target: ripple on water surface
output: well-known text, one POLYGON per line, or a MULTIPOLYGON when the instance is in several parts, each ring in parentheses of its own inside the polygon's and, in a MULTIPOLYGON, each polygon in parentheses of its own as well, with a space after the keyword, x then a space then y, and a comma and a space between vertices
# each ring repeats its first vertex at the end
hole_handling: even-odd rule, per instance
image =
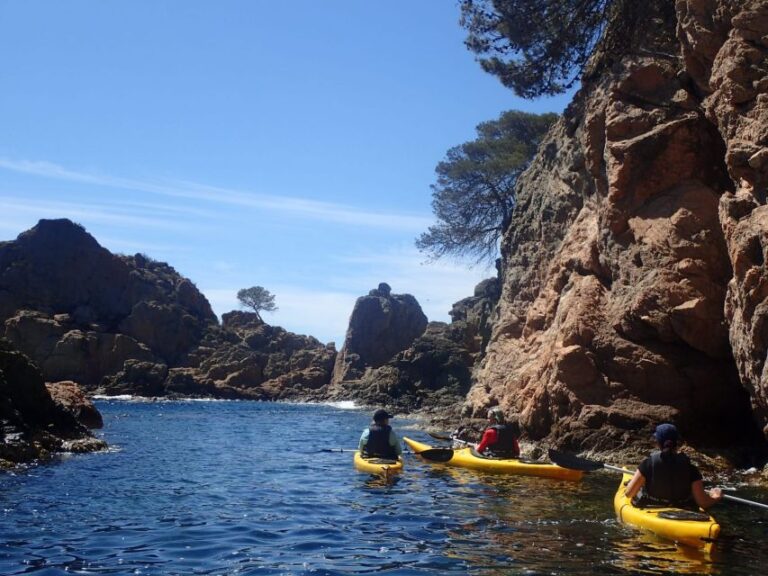
MULTIPOLYGON (((105 421, 104 436, 113 449, 105 453, 69 457, 65 462, 0 476, 0 574, 238 575, 262 574, 761 574, 768 560, 765 516, 757 510, 721 505, 716 513, 723 526, 723 540, 710 556, 680 548, 615 523, 611 500, 618 478, 608 474, 595 474, 578 483, 532 478, 495 476, 441 466, 431 466, 406 455, 406 471, 390 484, 354 471, 350 452, 320 452, 324 448, 353 448, 370 415, 347 407, 236 402, 200 403, 185 402, 139 403, 99 401, 105 421)), ((411 428, 408 435, 419 435, 413 422, 399 420, 394 425, 411 428)))

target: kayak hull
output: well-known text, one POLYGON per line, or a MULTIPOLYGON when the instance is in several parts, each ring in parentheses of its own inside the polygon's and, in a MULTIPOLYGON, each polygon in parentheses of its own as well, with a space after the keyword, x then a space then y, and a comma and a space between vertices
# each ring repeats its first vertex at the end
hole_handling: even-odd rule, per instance
POLYGON ((402 457, 395 460, 376 458, 363 458, 359 451, 355 451, 354 456, 354 466, 358 471, 381 476, 388 477, 393 474, 402 471, 403 467, 402 457))
POLYGON ((698 548, 710 551, 713 543, 718 537, 720 532, 720 526, 714 518, 703 512, 701 514, 702 520, 686 520, 665 518, 661 515, 671 513, 675 514, 691 512, 677 508, 640 508, 633 506, 631 501, 624 493, 626 483, 632 478, 632 474, 624 474, 614 498, 614 506, 617 517, 620 522, 652 532, 658 536, 686 546, 698 548))
MULTIPOLYGON (((473 454, 470 447, 454 449, 453 456, 444 464, 460 467, 490 472, 514 475, 522 475, 574 481, 580 480, 585 472, 561 467, 554 464, 542 463, 529 463, 515 459, 492 459, 479 457, 473 454)), ((404 441, 414 453, 418 454, 426 450, 433 449, 430 445, 419 442, 406 437, 404 441)))

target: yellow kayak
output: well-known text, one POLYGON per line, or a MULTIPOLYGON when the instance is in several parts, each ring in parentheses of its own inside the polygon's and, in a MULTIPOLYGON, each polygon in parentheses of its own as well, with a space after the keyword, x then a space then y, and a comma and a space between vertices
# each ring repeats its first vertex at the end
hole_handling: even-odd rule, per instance
MULTIPOLYGON (((418 454, 430 450, 434 450, 438 453, 444 452, 447 457, 438 459, 448 465, 492 472, 517 475, 525 475, 564 480, 580 480, 585 472, 578 470, 574 470, 547 463, 531 463, 515 459, 494 459, 481 457, 472 452, 471 448, 445 449, 435 449, 429 445, 404 437, 404 441, 414 453, 418 454)), ((425 453, 425 459, 431 460, 425 453)))
POLYGON ((653 507, 641 508, 633 506, 631 501, 624 493, 625 485, 632 478, 632 474, 626 473, 623 477, 614 498, 614 506, 617 517, 620 522, 650 531, 661 537, 674 541, 679 544, 700 548, 710 552, 713 543, 719 535, 720 527, 716 520, 705 512, 697 512, 676 508, 653 507))
POLYGON ((359 471, 383 476, 388 478, 392 474, 402 471, 403 467, 403 463, 402 458, 393 459, 371 458, 364 458, 359 451, 355 451, 354 456, 354 466, 359 471))

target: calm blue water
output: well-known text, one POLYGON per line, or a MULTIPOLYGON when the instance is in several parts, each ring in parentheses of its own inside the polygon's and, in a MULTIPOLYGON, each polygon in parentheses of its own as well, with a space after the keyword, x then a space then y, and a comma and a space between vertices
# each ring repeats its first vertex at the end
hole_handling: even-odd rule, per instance
MULTIPOLYGON (((768 514, 754 508, 722 503, 716 511, 726 534, 712 557, 680 552, 674 546, 615 523, 611 498, 618 480, 614 474, 593 474, 578 484, 532 478, 492 476, 424 464, 406 455, 406 472, 391 486, 353 470, 351 453, 320 453, 321 448, 354 447, 369 414, 325 406, 238 402, 127 403, 99 402, 106 423, 102 435, 114 449, 107 453, 71 456, 56 463, 13 474, 0 474, 0 574, 240 575, 281 574, 639 574, 764 574, 768 559, 768 514)), ((394 420, 397 430, 424 440, 416 422, 394 420)), ((767 494, 740 490, 741 496, 768 501, 767 494)))

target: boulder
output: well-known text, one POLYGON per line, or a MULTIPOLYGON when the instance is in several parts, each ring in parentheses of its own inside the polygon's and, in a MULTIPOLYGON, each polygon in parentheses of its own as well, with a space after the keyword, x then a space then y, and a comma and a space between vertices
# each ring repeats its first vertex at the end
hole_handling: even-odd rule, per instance
POLYGON ((71 381, 60 381, 62 382, 46 383, 46 387, 51 397, 56 404, 74 416, 77 421, 89 429, 98 429, 103 427, 103 419, 101 414, 96 408, 93 403, 76 383, 71 381))
POLYGON ((351 315, 343 347, 335 362, 332 385, 337 388, 343 381, 359 379, 368 368, 378 368, 407 348, 424 332, 428 321, 416 299, 410 294, 392 294, 388 284, 380 283, 378 288, 370 291, 368 295, 358 298, 351 315))
POLYGON ((9 466, 48 458, 57 452, 67 451, 75 442, 80 450, 93 450, 102 449, 107 446, 103 441, 93 438, 85 426, 78 421, 73 413, 53 400, 45 384, 40 370, 22 353, 14 348, 7 340, 0 338, 0 466, 9 466))

